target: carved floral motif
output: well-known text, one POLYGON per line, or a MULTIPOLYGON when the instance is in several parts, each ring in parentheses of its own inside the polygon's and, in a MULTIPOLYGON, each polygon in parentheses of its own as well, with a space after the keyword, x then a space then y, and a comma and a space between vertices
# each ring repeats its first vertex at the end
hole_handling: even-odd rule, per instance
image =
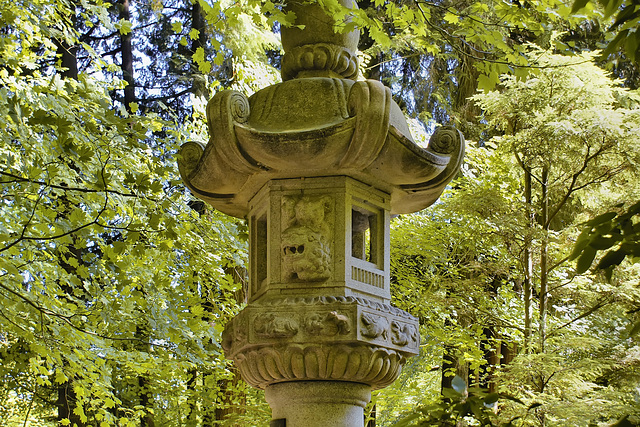
POLYGON ((244 379, 252 385, 262 388, 277 382, 304 380, 328 380, 362 382, 378 389, 390 384, 399 374, 406 358, 418 353, 419 336, 417 319, 408 313, 388 305, 358 297, 332 296, 276 298, 261 303, 249 305, 228 324, 223 335, 223 345, 227 356, 235 361, 244 379))
POLYGON ((358 71, 357 66, 357 56, 348 49, 342 46, 324 43, 318 43, 295 47, 287 51, 284 56, 282 62, 282 73, 283 81, 289 80, 295 78, 300 72, 309 71, 331 71, 347 79, 355 79, 358 71))
POLYGON ((404 319, 408 322, 417 322, 416 318, 410 314, 393 306, 361 297, 347 296, 313 296, 311 297, 294 297, 282 298, 261 302, 260 306, 267 307, 298 306, 302 306, 310 308, 317 306, 327 306, 337 304, 348 306, 351 305, 356 305, 370 309, 375 311, 379 311, 393 315, 404 319))

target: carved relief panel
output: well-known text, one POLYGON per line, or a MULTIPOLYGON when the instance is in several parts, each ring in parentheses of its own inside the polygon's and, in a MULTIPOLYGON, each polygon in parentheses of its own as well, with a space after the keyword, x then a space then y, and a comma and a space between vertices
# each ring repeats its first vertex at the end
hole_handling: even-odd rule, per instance
POLYGON ((362 298, 350 297, 300 297, 296 298, 273 299, 249 305, 228 324, 223 335, 223 347, 227 355, 235 360, 245 379, 255 386, 262 388, 272 383, 302 380, 333 380, 361 382, 376 388, 384 386, 396 379, 406 358, 418 353, 420 341, 418 320, 406 312, 388 305, 362 298))
POLYGON ((281 250, 282 268, 281 272, 283 282, 310 281, 322 281, 331 278, 332 248, 333 213, 334 199, 327 195, 310 195, 308 196, 283 196, 281 212, 281 250))

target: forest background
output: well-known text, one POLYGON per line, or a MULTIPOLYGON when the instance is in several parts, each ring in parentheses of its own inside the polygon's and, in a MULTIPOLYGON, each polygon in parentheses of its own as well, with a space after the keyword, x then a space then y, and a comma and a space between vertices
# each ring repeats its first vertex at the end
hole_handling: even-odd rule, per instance
MULTIPOLYGON (((368 426, 431 425, 603 426, 640 424, 640 264, 638 163, 640 159, 640 4, 635 0, 566 3, 560 0, 376 0, 361 2, 351 21, 339 21, 338 32, 360 27, 361 77, 384 81, 408 117, 417 142, 424 145, 436 124, 453 124, 465 133, 469 146, 463 170, 437 204, 422 213, 395 218, 392 223, 392 303, 420 318, 422 348, 393 386, 375 393, 367 412, 368 426)), ((247 224, 210 209, 189 195, 177 176, 176 149, 187 140, 208 140, 204 115, 207 100, 218 90, 232 88, 248 94, 279 80, 278 68, 282 53, 277 34, 281 25, 294 25, 296 18, 271 1, 232 0, 0 0, 0 347, 0 420, 7 426, 163 426, 268 425, 270 413, 262 394, 245 386, 222 355, 219 342, 222 328, 244 303, 247 224)), ((320 1, 333 16, 346 17, 347 12, 333 0, 320 1)))

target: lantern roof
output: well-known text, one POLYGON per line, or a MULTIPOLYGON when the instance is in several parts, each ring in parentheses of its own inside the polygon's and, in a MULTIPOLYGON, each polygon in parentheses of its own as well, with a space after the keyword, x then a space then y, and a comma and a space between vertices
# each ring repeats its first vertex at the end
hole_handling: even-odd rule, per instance
MULTIPOLYGON (((416 212, 433 204, 459 169, 464 153, 464 138, 460 132, 449 126, 437 127, 426 148, 419 147, 413 139, 402 111, 393 99, 389 88, 374 80, 356 80, 358 68, 356 52, 359 34, 357 30, 349 33, 334 32, 336 25, 318 4, 289 3, 288 9, 297 15, 296 26, 282 29, 282 41, 285 52, 282 62, 283 82, 265 88, 248 97, 239 92, 230 90, 217 93, 208 104, 207 115, 210 139, 206 146, 197 142, 190 142, 180 147, 179 170, 185 183, 194 194, 222 212, 241 218, 247 214, 251 198, 269 181, 274 179, 331 176, 348 176, 391 195, 391 214, 416 212)), ((348 0, 347 7, 358 7, 348 0)))

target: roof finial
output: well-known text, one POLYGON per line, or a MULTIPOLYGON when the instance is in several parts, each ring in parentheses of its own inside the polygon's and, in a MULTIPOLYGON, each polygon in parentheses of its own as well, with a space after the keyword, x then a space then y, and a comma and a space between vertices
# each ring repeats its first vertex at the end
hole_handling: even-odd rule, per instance
MULTIPOLYGON (((287 4, 285 9, 295 13, 296 17, 295 26, 281 29, 282 42, 285 52, 282 62, 282 77, 284 81, 296 78, 315 77, 327 77, 356 79, 358 68, 356 52, 359 39, 359 33, 357 29, 347 33, 335 33, 334 28, 336 22, 319 4, 293 0, 287 4)), ((339 0, 340 4, 352 9, 358 8, 356 2, 352 0, 339 0)))

